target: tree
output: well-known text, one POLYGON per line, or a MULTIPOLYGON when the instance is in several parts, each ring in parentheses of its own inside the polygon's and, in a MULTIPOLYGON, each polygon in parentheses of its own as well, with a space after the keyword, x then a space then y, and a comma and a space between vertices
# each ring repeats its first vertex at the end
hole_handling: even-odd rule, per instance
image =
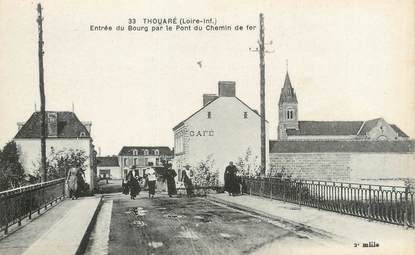
POLYGON ((214 159, 212 159, 212 155, 209 155, 206 160, 202 160, 198 163, 196 167, 193 167, 194 184, 197 186, 202 187, 209 187, 217 186, 219 182, 218 175, 219 177, 218 171, 214 171, 214 159))
POLYGON ((25 175, 24 170, 22 166, 19 161, 19 153, 15 142, 11 141, 6 144, 3 149, 0 153, 0 191, 16 188, 22 186, 25 182, 25 175))
MULTIPOLYGON (((88 158, 86 155, 85 151, 76 149, 66 149, 58 151, 52 149, 47 159, 46 165, 47 173, 47 179, 52 180, 66 177, 68 172, 71 167, 76 167, 80 168, 83 173, 85 172, 87 166, 86 165, 88 158)), ((41 170, 40 161, 38 165, 39 168, 34 174, 37 178, 40 177, 41 170)))
POLYGON ((48 158, 46 166, 47 170, 47 179, 50 180, 61 178, 65 178, 68 172, 71 167, 76 167, 80 168, 83 173, 86 169, 86 164, 88 157, 83 150, 73 149, 69 149, 67 150, 63 150, 55 152, 56 151, 52 150, 48 158))
POLYGON ((235 164, 237 168, 239 173, 243 176, 255 176, 259 175, 261 171, 261 167, 258 163, 258 156, 253 157, 251 148, 249 147, 248 147, 244 156, 243 157, 239 157, 236 163, 235 164))

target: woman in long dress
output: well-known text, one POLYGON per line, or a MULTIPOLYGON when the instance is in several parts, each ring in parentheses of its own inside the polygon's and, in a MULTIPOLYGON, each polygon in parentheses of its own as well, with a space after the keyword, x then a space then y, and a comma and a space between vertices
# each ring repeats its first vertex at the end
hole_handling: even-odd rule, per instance
POLYGON ((167 185, 168 193, 169 197, 172 197, 172 195, 176 195, 177 193, 176 187, 175 178, 177 175, 174 169, 170 168, 172 167, 170 165, 169 167, 166 174, 167 175, 166 180, 167 178, 167 185))
POLYGON ((78 198, 79 194, 79 187, 78 183, 79 169, 75 167, 71 167, 68 172, 67 179, 66 181, 68 186, 69 193, 69 197, 73 199, 73 200, 78 198))
POLYGON ((130 197, 131 199, 135 199, 137 195, 138 195, 140 191, 140 187, 138 181, 133 174, 133 172, 131 169, 127 175, 127 182, 130 192, 130 197))

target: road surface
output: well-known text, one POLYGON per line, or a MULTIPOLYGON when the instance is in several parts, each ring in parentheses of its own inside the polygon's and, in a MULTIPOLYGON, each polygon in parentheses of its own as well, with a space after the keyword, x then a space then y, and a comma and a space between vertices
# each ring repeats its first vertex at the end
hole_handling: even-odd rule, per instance
POLYGON ((104 203, 98 216, 96 225, 92 233, 86 250, 86 254, 224 254, 243 254, 260 253, 266 246, 281 247, 275 243, 293 247, 314 242, 305 236, 282 227, 271 223, 267 219, 220 205, 203 198, 170 198, 165 195, 158 194, 154 199, 149 199, 146 193, 141 193, 137 200, 130 200, 128 196, 118 193, 104 194, 104 203))

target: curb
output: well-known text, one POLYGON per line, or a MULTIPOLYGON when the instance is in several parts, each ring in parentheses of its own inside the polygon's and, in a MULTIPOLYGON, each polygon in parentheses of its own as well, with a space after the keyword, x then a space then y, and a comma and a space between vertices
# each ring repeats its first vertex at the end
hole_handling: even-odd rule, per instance
POLYGON ((79 255, 84 254, 85 251, 87 247, 90 235, 96 222, 98 214, 100 210, 103 203, 102 195, 100 195, 99 202, 97 206, 89 224, 84 234, 77 250, 75 253, 75 255, 79 255))
POLYGON ((344 238, 341 237, 327 231, 317 228, 316 228, 284 218, 267 213, 253 208, 242 205, 209 195, 207 195, 206 199, 229 207, 235 209, 247 212, 256 215, 271 219, 271 220, 276 221, 285 225, 288 229, 297 233, 300 233, 305 236, 311 239, 315 239, 316 237, 322 239, 328 239, 335 242, 340 243, 344 238))

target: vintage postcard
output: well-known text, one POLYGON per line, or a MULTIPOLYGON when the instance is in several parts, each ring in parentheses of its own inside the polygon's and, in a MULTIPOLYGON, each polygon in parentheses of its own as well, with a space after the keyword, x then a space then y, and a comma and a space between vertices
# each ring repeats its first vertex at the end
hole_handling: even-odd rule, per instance
POLYGON ((411 0, 338 0, 222 1, 216 0, 58 1, 0 0, 0 254, 414 254, 415 245, 415 2, 411 0))

